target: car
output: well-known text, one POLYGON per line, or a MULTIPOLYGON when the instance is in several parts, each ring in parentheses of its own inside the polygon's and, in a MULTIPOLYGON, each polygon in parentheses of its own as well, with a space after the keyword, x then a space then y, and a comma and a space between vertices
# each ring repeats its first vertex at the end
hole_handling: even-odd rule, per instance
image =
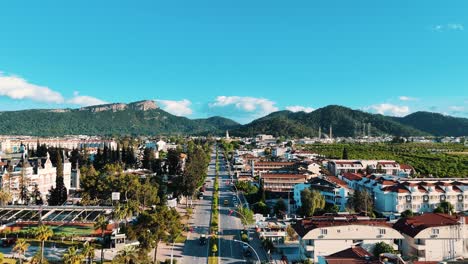
POLYGON ((237 201, 237 197, 235 196, 233 196, 233 201, 237 201))
POLYGON ((204 234, 202 234, 199 239, 200 246, 201 245, 206 245, 207 241, 206 235, 204 234))
POLYGON ((224 201, 224 206, 230 205, 229 204, 229 202, 226 198, 224 201))

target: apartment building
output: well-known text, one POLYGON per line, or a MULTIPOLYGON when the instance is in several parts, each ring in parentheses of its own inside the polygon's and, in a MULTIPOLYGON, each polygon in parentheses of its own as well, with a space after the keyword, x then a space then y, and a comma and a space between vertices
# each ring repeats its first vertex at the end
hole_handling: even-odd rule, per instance
POLYGON ((287 174, 275 173, 273 174, 267 173, 261 175, 260 180, 263 185, 264 190, 270 192, 286 193, 294 191, 294 186, 297 184, 306 183, 307 179, 306 175, 298 174, 287 174))
POLYGON ((393 228, 400 232, 404 238, 401 242, 400 248, 404 256, 416 256, 421 261, 438 261, 451 260, 460 257, 468 257, 468 226, 465 224, 468 217, 464 216, 459 217, 442 214, 427 213, 422 215, 401 219, 394 224, 393 228))
POLYGON ((298 207, 302 206, 301 193, 304 189, 309 188, 313 190, 316 190, 321 193, 324 197, 326 202, 337 205, 340 209, 340 211, 345 211, 348 197, 349 197, 350 189, 345 182, 339 179, 335 176, 325 176, 327 177, 312 178, 308 183, 296 184, 294 187, 294 198, 296 206, 298 207))
POLYGON ((304 258, 308 258, 316 262, 322 257, 330 255, 354 246, 359 246, 372 253, 375 243, 384 242, 390 245, 397 251, 398 245, 393 241, 403 239, 403 236, 397 231, 384 219, 371 219, 368 217, 364 217, 352 215, 342 215, 340 216, 321 216, 304 219, 297 222, 293 226, 299 237, 300 245, 300 253, 304 258))
POLYGON ((341 175, 345 173, 353 173, 374 172, 383 174, 403 177, 407 177, 412 174, 414 170, 411 166, 404 164, 400 164, 395 161, 391 160, 332 160, 328 162, 328 168, 331 173, 336 176, 341 175))

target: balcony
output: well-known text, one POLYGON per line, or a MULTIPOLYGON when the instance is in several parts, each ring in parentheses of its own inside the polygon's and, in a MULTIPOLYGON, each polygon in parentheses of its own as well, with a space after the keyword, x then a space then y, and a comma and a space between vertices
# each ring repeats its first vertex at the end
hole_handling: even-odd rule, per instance
POLYGON ((314 246, 308 245, 306 245, 305 250, 308 252, 313 252, 314 250, 314 246))
POLYGON ((414 244, 413 247, 417 250, 425 250, 425 245, 419 244, 414 244))

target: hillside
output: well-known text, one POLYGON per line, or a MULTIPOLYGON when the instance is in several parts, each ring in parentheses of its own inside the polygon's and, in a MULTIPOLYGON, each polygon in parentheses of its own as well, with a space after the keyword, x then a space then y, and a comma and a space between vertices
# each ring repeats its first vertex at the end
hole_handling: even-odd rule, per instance
POLYGON ((468 135, 468 119, 464 118, 460 118, 443 115, 438 113, 424 112, 416 112, 401 118, 394 118, 394 120, 403 124, 417 128, 422 131, 429 133, 436 136, 464 136, 468 135))
POLYGON ((98 135, 145 135, 168 134, 183 134, 216 133, 221 134, 228 128, 238 124, 234 121, 223 118, 216 117, 207 119, 192 120, 187 118, 172 115, 157 107, 153 101, 142 101, 128 104, 112 104, 88 107, 77 109, 31 110, 0 112, 0 134, 19 135, 54 136, 79 134, 98 135))
POLYGON ((370 136, 383 135, 408 136, 430 135, 443 136, 453 136, 468 135, 468 118, 457 118, 429 112, 417 112, 404 117, 392 117, 369 113, 341 106, 331 105, 316 110, 310 113, 285 111, 279 111, 255 120, 248 124, 242 125, 232 120, 217 116, 204 119, 191 119, 172 115, 159 108, 154 101, 140 101, 127 104, 119 103, 85 107, 77 109, 42 109, 0 112, 0 134, 19 135, 54 136, 77 134, 100 135, 156 135, 160 134, 207 135, 224 135, 225 131, 229 129, 231 136, 253 136, 263 133, 289 137, 317 137, 320 126, 323 137, 328 137, 331 125, 334 137, 347 137, 367 135, 370 129, 370 136))
POLYGON ((261 133, 267 133, 277 135, 301 137, 305 136, 312 137, 316 137, 321 126, 322 137, 329 135, 330 125, 332 128, 333 136, 346 137, 363 135, 364 124, 366 126, 365 131, 368 132, 368 125, 370 122, 370 132, 372 136, 385 134, 401 136, 416 135, 429 135, 427 133, 407 125, 398 122, 390 117, 365 112, 335 105, 331 105, 323 108, 318 109, 310 113, 301 112, 279 111, 254 121, 233 131, 231 135, 249 136, 261 133))

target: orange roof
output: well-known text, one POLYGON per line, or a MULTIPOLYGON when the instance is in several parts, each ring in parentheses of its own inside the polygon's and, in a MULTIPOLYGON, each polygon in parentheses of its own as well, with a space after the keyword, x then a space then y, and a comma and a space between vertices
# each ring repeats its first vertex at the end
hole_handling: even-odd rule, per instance
POLYGON ((347 183, 344 181, 335 176, 327 176, 326 179, 329 180, 329 181, 346 188, 348 187, 347 183))
POLYGON ((349 180, 354 181, 361 180, 362 178, 362 176, 358 174, 354 173, 347 172, 343 174, 343 177, 349 180))

